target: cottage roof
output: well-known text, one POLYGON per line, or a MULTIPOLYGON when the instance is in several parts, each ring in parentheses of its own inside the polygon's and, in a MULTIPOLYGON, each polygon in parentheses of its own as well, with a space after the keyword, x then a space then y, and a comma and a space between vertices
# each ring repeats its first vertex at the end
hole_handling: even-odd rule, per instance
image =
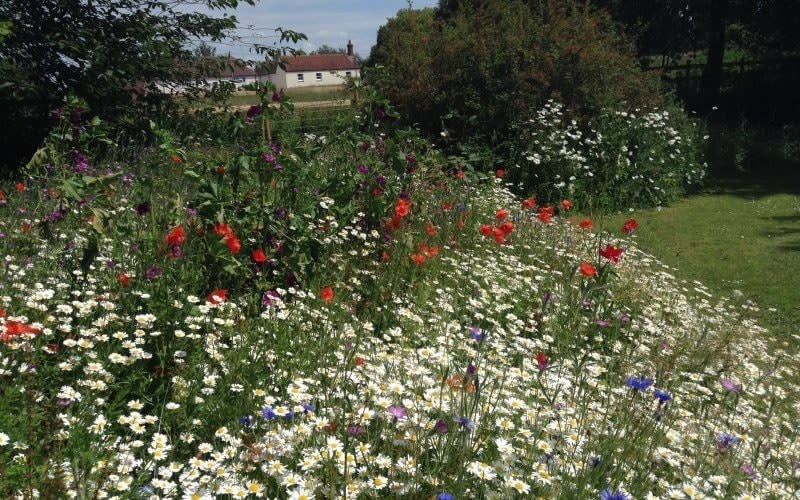
POLYGON ((346 54, 323 54, 321 55, 309 55, 288 57, 285 59, 287 72, 318 71, 327 71, 342 70, 361 69, 354 56, 350 56, 346 54))

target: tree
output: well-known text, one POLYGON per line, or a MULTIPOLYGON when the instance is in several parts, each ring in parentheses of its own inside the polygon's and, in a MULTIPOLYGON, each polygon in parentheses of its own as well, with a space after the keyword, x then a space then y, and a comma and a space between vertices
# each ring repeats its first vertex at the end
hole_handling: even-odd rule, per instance
POLYGON ((342 48, 337 48, 324 44, 317 49, 311 52, 311 55, 320 54, 346 54, 346 49, 342 48))
POLYGON ((181 80, 190 64, 179 64, 193 57, 186 43, 193 40, 219 41, 237 24, 234 16, 217 17, 199 12, 190 12, 184 6, 201 3, 213 10, 233 9, 240 3, 254 4, 256 0, 205 0, 201 2, 177 0, 152 0, 145 2, 137 0, 3 0, 0 4, 0 19, 10 23, 8 35, 0 41, 0 110, 5 118, 18 124, 2 138, 6 162, 15 164, 38 145, 49 124, 48 114, 58 106, 66 95, 73 94, 85 100, 96 113, 110 115, 130 101, 132 88, 139 82, 153 83, 159 80, 181 80))

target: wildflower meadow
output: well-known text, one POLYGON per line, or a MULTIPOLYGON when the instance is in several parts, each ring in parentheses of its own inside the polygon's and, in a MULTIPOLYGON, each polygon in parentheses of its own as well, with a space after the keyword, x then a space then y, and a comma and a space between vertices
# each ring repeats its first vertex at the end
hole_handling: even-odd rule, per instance
MULTIPOLYGON (((189 135, 165 123, 150 123, 151 143, 141 144, 114 132, 77 101, 66 103, 51 136, 18 178, 4 185, 0 210, 0 495, 4 498, 439 498, 791 498, 800 492, 797 355, 781 347, 750 317, 757 305, 739 298, 714 296, 700 283, 677 280, 670 269, 635 246, 639 223, 631 218, 613 232, 596 232, 594 220, 577 214, 567 191, 519 192, 520 167, 497 165, 493 175, 454 162, 412 130, 396 129, 387 105, 370 102, 352 119, 333 124, 327 135, 267 131, 268 122, 290 106, 280 94, 267 93, 264 104, 239 117, 217 118, 223 134, 212 137, 198 127, 189 135)), ((626 172, 626 190, 657 198, 703 177, 702 166, 685 161, 670 175, 659 156, 623 164, 627 170, 641 166, 642 183, 658 187, 644 192, 626 172)), ((573 167, 583 173, 573 190, 590 189, 590 173, 606 155, 599 146, 582 158, 560 150, 563 134, 551 145, 542 131, 525 154, 539 163, 556 156, 549 168, 565 177, 573 167)), ((610 113, 614 123, 653 130, 666 166, 680 137, 656 110, 641 117, 610 113)), ((560 108, 550 103, 539 120, 560 108)))

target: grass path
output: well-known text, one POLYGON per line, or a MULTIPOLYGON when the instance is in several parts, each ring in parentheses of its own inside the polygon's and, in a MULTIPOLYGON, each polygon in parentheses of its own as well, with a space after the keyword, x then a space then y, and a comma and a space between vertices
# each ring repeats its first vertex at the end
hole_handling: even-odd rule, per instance
POLYGON ((756 313, 766 326, 782 337, 800 333, 800 194, 789 186, 768 189, 739 183, 725 185, 680 201, 667 208, 636 211, 603 217, 597 226, 616 233, 623 221, 633 216, 640 224, 637 239, 641 247, 674 268, 675 274, 682 278, 700 281, 722 294, 742 293, 756 302, 762 310, 756 313))

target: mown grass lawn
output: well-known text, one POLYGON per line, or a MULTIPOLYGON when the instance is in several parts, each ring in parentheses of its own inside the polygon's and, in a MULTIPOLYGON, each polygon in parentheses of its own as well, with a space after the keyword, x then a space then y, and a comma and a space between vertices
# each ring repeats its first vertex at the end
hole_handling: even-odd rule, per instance
POLYGON ((780 336, 795 334, 800 330, 800 291, 797 274, 800 269, 800 194, 790 186, 749 186, 742 181, 734 183, 728 182, 678 202, 667 208, 634 211, 598 218, 598 225, 609 231, 617 231, 626 218, 636 218, 640 225, 636 239, 641 247, 674 268, 674 273, 681 278, 701 281, 717 292, 726 295, 740 291, 759 305, 761 310, 757 314, 764 324, 780 336))

